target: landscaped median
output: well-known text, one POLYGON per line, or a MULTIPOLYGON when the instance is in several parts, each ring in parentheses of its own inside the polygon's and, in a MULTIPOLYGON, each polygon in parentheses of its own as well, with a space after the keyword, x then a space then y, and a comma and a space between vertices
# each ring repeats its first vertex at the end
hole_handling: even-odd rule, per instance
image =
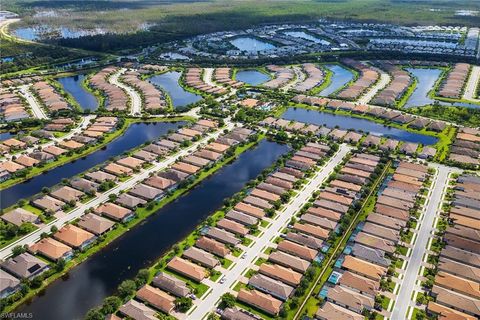
MULTIPOLYGON (((52 263, 51 271, 48 271, 34 281, 27 281, 22 290, 3 300, 2 303, 3 311, 7 312, 11 311, 36 295, 51 283, 85 260, 90 256, 106 246, 113 241, 167 204, 173 201, 191 189, 203 180, 216 172, 224 165, 232 161, 239 155, 252 147, 266 137, 263 135, 254 136, 254 141, 248 141, 232 148, 231 151, 226 153, 225 157, 214 164, 197 173, 194 177, 186 183, 178 186, 174 191, 167 193, 165 197, 135 211, 135 215, 133 219, 123 223, 118 223, 115 228, 99 237, 94 246, 89 246, 83 251, 77 251, 72 259, 66 262, 62 258, 56 264, 52 263)), ((20 249, 18 249, 16 253, 20 253, 20 249)), ((224 263, 228 266, 228 261, 224 263)), ((55 233, 56 229, 51 232, 55 233)))

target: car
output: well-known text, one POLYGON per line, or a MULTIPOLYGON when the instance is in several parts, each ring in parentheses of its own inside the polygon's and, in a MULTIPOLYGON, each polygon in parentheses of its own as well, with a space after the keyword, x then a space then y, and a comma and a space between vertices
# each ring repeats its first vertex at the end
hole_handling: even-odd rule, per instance
POLYGON ((222 277, 219 282, 221 284, 223 284, 226 280, 225 276, 222 276, 222 277))
POLYGON ((245 259, 247 254, 245 252, 241 257, 241 259, 245 259))

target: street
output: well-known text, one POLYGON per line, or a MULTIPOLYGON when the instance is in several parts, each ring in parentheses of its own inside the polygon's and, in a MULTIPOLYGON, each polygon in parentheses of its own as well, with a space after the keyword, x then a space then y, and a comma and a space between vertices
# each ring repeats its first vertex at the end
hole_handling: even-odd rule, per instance
POLYGON ((48 119, 48 117, 43 110, 41 106, 37 100, 29 90, 29 85, 25 85, 18 88, 21 95, 26 99, 31 109, 34 116, 39 119, 48 119))
POLYGON ((468 100, 470 100, 480 102, 480 98, 476 98, 476 92, 477 88, 480 84, 479 82, 480 80, 480 66, 472 66, 472 68, 470 76, 466 83, 465 88, 463 99, 468 100))
POLYGON ((131 87, 126 85, 119 81, 119 77, 124 73, 125 73, 127 69, 123 68, 121 70, 110 77, 109 82, 112 84, 117 86, 121 88, 129 95, 130 99, 130 106, 131 108, 130 115, 135 116, 140 116, 141 114, 142 104, 142 100, 139 93, 134 89, 131 87))
POLYGON ((252 246, 245 251, 245 258, 236 260, 236 265, 225 274, 225 280, 223 283, 215 282, 211 288, 211 292, 202 300, 197 300, 194 302, 196 307, 194 311, 186 317, 188 319, 198 320, 204 318, 208 313, 214 309, 217 302, 224 293, 228 292, 231 286, 238 281, 245 269, 249 268, 260 255, 265 247, 270 244, 272 240, 276 238, 288 224, 292 218, 310 198, 313 192, 317 190, 333 171, 335 167, 339 164, 352 148, 343 143, 337 152, 316 174, 305 186, 303 190, 296 195, 286 207, 264 231, 261 236, 255 239, 252 246))
MULTIPOLYGON (((118 194, 120 191, 128 189, 132 187, 139 182, 147 178, 151 173, 159 171, 168 167, 181 157, 183 157, 195 151, 200 144, 205 143, 210 139, 218 137, 224 131, 222 130, 207 135, 207 136, 193 144, 189 147, 180 151, 174 155, 159 162, 154 162, 152 167, 147 169, 125 181, 120 183, 113 188, 91 200, 83 204, 82 204, 63 216, 47 224, 31 233, 1 249, 0 252, 0 259, 4 260, 11 255, 11 250, 16 246, 30 245, 39 240, 42 233, 49 233, 52 226, 55 226, 59 229, 66 224, 82 216, 86 210, 92 207, 95 207, 108 200, 110 194, 118 194)), ((229 123, 227 127, 229 131, 233 128, 233 124, 229 123)))
POLYGON ((364 95, 359 98, 357 102, 361 104, 366 104, 371 100, 372 100, 375 95, 386 86, 388 85, 391 80, 391 79, 390 75, 383 72, 380 71, 382 70, 377 70, 380 74, 380 78, 374 86, 368 89, 368 90, 364 95))
POLYGON ((417 278, 430 236, 435 229, 433 223, 441 205, 443 200, 444 194, 448 185, 448 178, 453 169, 445 166, 440 165, 436 166, 437 172, 432 181, 432 189, 425 212, 422 219, 418 221, 420 225, 417 238, 414 245, 405 273, 405 277, 401 280, 400 289, 392 313, 391 320, 403 320, 407 319, 407 315, 408 309, 411 304, 411 298, 417 278))

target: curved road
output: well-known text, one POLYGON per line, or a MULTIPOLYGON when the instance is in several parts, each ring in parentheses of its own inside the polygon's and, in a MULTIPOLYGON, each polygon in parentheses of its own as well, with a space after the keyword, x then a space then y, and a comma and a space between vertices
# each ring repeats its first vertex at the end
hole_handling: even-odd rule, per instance
POLYGON ((127 71, 127 69, 123 68, 121 70, 110 77, 109 80, 110 83, 117 86, 121 88, 130 96, 131 110, 130 115, 135 116, 141 116, 142 102, 140 95, 136 90, 131 87, 126 85, 123 83, 119 81, 119 77, 127 71))

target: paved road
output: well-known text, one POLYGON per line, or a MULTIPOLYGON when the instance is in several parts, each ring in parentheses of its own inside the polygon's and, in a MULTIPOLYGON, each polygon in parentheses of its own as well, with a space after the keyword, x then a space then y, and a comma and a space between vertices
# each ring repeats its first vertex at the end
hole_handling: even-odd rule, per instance
POLYGON ((246 250, 244 259, 237 259, 236 264, 233 268, 229 270, 225 276, 226 281, 222 284, 218 282, 214 283, 211 287, 212 291, 204 299, 195 301, 196 309, 186 317, 187 319, 198 320, 202 319, 215 308, 216 303, 224 293, 228 292, 230 287, 240 278, 245 269, 249 267, 260 255, 264 247, 271 243, 271 240, 276 238, 288 224, 292 216, 300 210, 303 205, 307 202, 313 192, 317 190, 325 180, 333 171, 336 165, 338 165, 351 149, 348 145, 342 144, 337 152, 314 177, 297 196, 293 198, 286 208, 264 231, 262 235, 254 240, 254 244, 246 250))
POLYGON ((359 98, 357 102, 361 104, 366 104, 381 90, 390 83, 391 79, 390 75, 380 71, 381 70, 377 70, 380 74, 380 78, 375 85, 366 92, 363 96, 359 98))
POLYGON ((207 84, 211 86, 218 87, 218 85, 213 82, 213 74, 214 68, 204 68, 203 71, 203 81, 207 84))
POLYGON ((463 99, 468 100, 470 100, 480 102, 480 99, 476 98, 476 90, 478 85, 479 87, 480 83, 480 66, 473 66, 472 69, 471 74, 468 80, 466 85, 464 94, 463 99))
POLYGON ((119 76, 123 74, 127 71, 127 69, 123 68, 118 72, 116 73, 109 78, 109 82, 123 89, 130 97, 131 110, 130 115, 135 116, 140 116, 142 111, 142 102, 140 94, 137 91, 131 87, 126 85, 119 81, 119 76))
POLYGON ((305 80, 306 76, 301 67, 297 66, 293 66, 292 69, 294 70, 296 78, 295 79, 291 81, 282 88, 282 90, 286 91, 291 89, 299 83, 303 82, 305 80))
POLYGON ((22 96, 26 99, 35 117, 39 119, 48 119, 48 117, 45 112, 44 112, 42 107, 38 101, 34 96, 29 90, 30 85, 26 85, 19 87, 19 91, 22 96))
MULTIPOLYGON (((108 200, 110 194, 118 194, 120 191, 128 189, 132 187, 139 182, 145 179, 153 172, 159 171, 166 168, 174 163, 178 159, 187 155, 195 151, 200 144, 205 143, 210 139, 218 137, 223 131, 223 130, 206 135, 206 137, 194 143, 189 147, 180 151, 176 154, 159 162, 153 162, 153 167, 145 170, 126 181, 120 183, 115 187, 84 204, 80 204, 80 206, 63 216, 51 222, 0 250, 0 259, 3 260, 11 255, 11 250, 16 246, 30 245, 39 240, 42 233, 46 232, 50 232, 51 227, 54 225, 59 229, 64 225, 82 216, 86 210, 92 207, 95 207, 108 200)), ((233 123, 228 123, 227 127, 230 131, 233 127, 233 123)))
POLYGON ((401 282, 400 290, 397 296, 393 311, 390 320, 403 320, 407 319, 407 312, 410 305, 412 293, 414 289, 416 281, 426 249, 428 241, 434 229, 433 223, 438 212, 443 199, 444 193, 448 185, 448 178, 453 169, 442 165, 435 166, 439 172, 434 176, 432 184, 433 188, 428 199, 428 203, 422 221, 419 221, 420 227, 416 241, 414 245, 404 277, 401 282))

